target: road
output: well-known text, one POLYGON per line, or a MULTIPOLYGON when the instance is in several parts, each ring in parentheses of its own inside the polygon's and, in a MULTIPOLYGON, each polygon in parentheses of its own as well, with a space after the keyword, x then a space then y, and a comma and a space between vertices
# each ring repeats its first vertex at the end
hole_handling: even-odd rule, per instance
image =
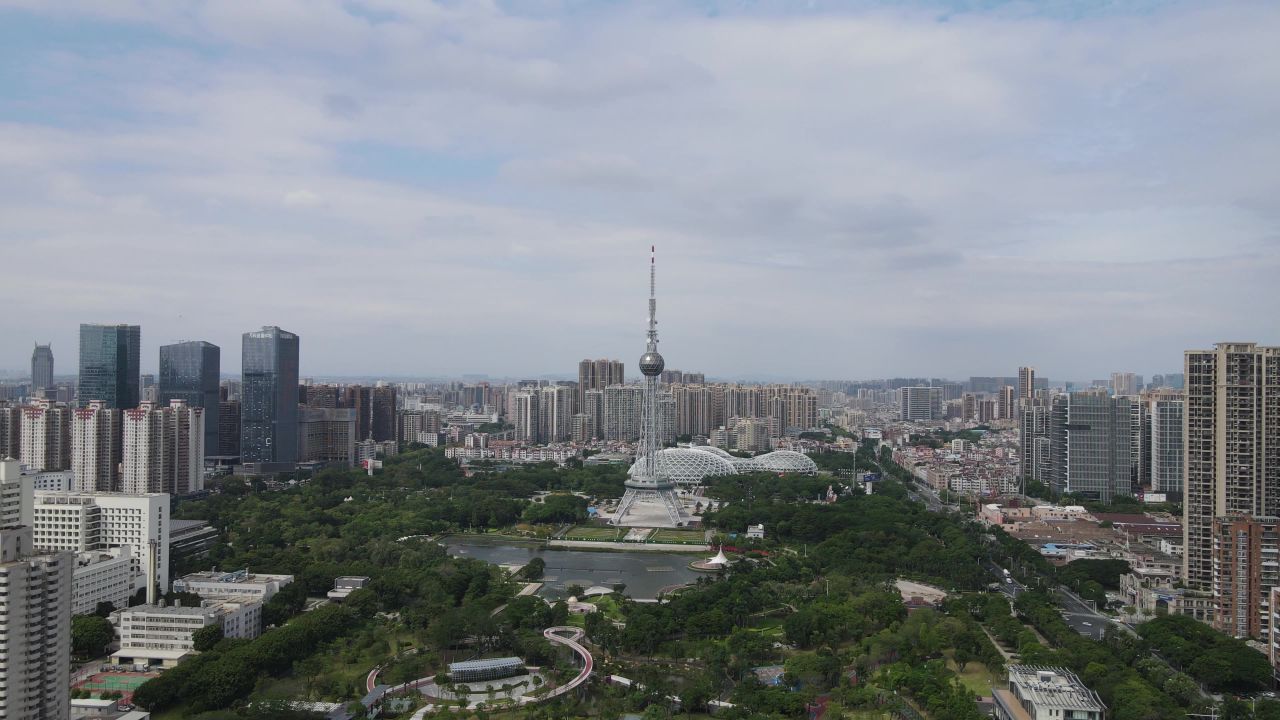
POLYGON ((1097 640, 1101 640, 1108 626, 1114 623, 1111 619, 1095 610, 1092 605, 1065 588, 1059 587, 1057 593, 1063 619, 1075 630, 1083 636, 1097 640))

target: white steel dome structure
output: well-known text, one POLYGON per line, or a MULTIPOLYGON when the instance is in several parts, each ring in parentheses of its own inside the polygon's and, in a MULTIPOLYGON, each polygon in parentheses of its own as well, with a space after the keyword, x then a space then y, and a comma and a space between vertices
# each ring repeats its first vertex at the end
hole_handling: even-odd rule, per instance
POLYGON ((738 472, 733 463, 717 454, 688 448, 678 447, 663 449, 656 454, 657 473, 649 473, 645 459, 642 457, 633 464, 629 473, 632 477, 655 475, 680 485, 691 486, 699 485, 706 477, 732 475, 738 472))
POLYGON ((773 472, 814 475, 818 469, 816 463, 805 454, 790 450, 777 450, 754 458, 768 471, 773 472))

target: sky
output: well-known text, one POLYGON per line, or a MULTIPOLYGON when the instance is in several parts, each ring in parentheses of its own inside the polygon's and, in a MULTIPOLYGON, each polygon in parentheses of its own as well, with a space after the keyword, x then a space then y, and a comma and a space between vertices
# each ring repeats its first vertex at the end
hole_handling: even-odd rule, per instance
POLYGON ((734 2, 279 0, 269 2, 0 0, 0 368, 28 369, 32 343, 52 341, 59 374, 74 373, 79 322, 141 324, 144 371, 155 369, 158 345, 199 338, 223 347, 223 372, 239 371, 240 334, 270 323, 300 334, 303 376, 570 376, 584 357, 620 357, 632 372, 643 349, 650 245, 657 246, 660 346, 669 367, 731 379, 1010 375, 1027 363, 1049 378, 1093 379, 1113 371, 1176 372, 1185 350, 1227 340, 1280 342, 1280 4, 1221 2, 734 2))

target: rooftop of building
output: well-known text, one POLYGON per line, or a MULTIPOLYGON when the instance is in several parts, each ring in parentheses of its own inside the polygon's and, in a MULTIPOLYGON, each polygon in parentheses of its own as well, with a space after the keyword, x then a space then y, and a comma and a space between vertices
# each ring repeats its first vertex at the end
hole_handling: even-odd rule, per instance
POLYGON ((1085 686, 1075 674, 1064 668, 1022 665, 1012 665, 1007 668, 1011 687, 1016 684, 1024 697, 1032 702, 1038 709, 1055 708, 1105 711, 1105 707, 1097 693, 1085 686))
POLYGON ((520 667, 524 665, 523 659, 516 657, 504 657, 500 658, 494 658, 450 663, 448 666, 450 672, 496 668, 520 667))
POLYGON ((178 579, 179 582, 189 583, 193 582, 234 583, 267 583, 285 579, 292 581, 294 576, 283 574, 274 574, 252 573, 247 569, 232 571, 219 571, 215 569, 190 573, 178 579))

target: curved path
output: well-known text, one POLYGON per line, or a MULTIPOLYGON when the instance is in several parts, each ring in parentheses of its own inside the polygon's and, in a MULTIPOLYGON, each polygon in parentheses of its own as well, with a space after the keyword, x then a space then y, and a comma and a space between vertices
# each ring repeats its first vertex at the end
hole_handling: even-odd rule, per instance
MULTIPOLYGON (((588 680, 593 670, 594 662, 593 656, 580 642, 586 634, 583 629, 571 626, 557 626, 545 629, 543 633, 547 640, 567 647, 582 659, 582 668, 579 674, 570 681, 538 697, 524 696, 520 698, 519 705, 530 704, 559 697, 578 687, 588 680)), ((420 678, 420 679, 385 689, 384 695, 412 689, 432 683, 434 678, 420 678)), ((366 690, 371 693, 378 687, 377 678, 384 667, 376 665, 366 677, 366 690)))
POLYGON ((582 658, 583 663, 581 672, 572 680, 554 689, 539 698, 526 698, 530 702, 558 697, 578 687, 589 679, 593 669, 593 656, 579 641, 584 637, 585 633, 583 629, 570 626, 558 626, 545 629, 543 633, 545 638, 550 641, 567 647, 582 658))

